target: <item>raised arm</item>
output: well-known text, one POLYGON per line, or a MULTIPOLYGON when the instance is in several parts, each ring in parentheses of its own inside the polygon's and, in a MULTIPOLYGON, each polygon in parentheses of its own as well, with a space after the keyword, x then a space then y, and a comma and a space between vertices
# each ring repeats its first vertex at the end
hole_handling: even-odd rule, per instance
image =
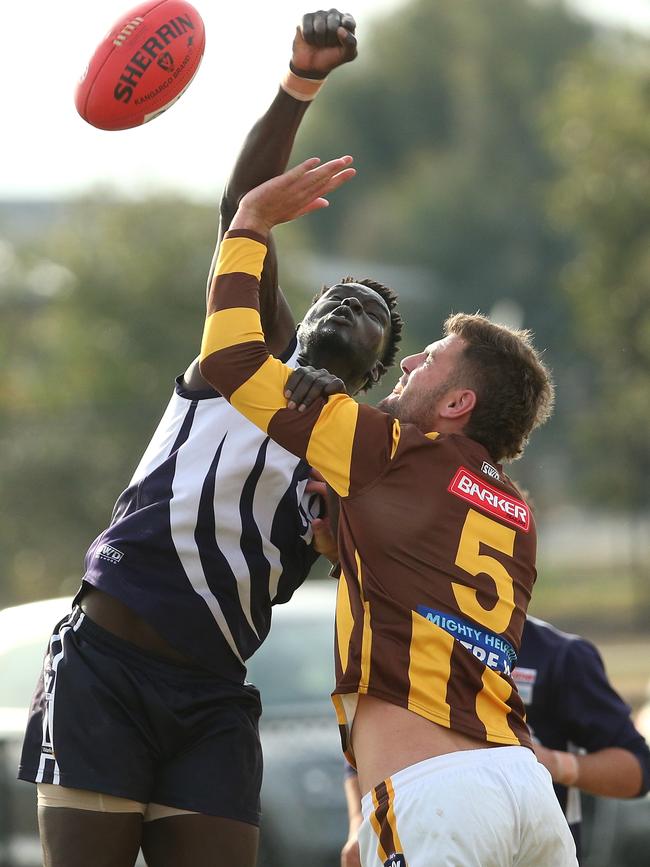
MULTIPOLYGON (((257 122, 248 134, 225 188, 220 207, 220 239, 229 227, 241 199, 247 192, 265 181, 282 173, 286 170, 297 131, 304 114, 329 73, 336 67, 356 58, 355 20, 349 15, 331 10, 307 14, 295 33, 289 71, 281 83, 278 94, 265 114, 257 122)), ((275 257, 269 250, 267 260, 275 257)))
MULTIPOLYGON (((220 204, 220 218, 217 244, 208 276, 208 292, 212 281, 222 238, 229 227, 242 197, 253 188, 285 171, 299 126, 306 111, 318 92, 328 74, 337 67, 354 59, 357 53, 355 32, 356 24, 352 16, 333 9, 328 12, 320 11, 304 15, 300 26, 296 28, 289 68, 270 107, 248 133, 225 187, 220 204)), ((267 238, 267 253, 260 281, 260 304, 262 321, 270 352, 279 356, 290 342, 295 326, 291 311, 279 287, 277 254, 273 238, 267 238)), ((195 362, 184 376, 189 388, 206 387, 195 362)))
POLYGON ((323 197, 354 176, 352 157, 343 157, 320 166, 318 159, 312 159, 250 191, 243 199, 222 244, 211 290, 201 352, 201 373, 239 411, 281 445, 316 468, 340 496, 346 496, 375 478, 391 460, 399 438, 399 426, 388 415, 368 406, 361 406, 346 394, 336 394, 327 401, 317 400, 301 414, 286 408, 285 387, 292 370, 269 354, 261 327, 259 311, 259 281, 266 249, 265 241, 274 226, 328 205, 323 197))

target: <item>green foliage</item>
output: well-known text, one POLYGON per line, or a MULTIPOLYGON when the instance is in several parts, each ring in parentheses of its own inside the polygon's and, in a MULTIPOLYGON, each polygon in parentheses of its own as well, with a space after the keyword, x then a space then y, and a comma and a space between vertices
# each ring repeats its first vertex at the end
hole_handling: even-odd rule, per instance
POLYGON ((608 51, 594 51, 572 63, 566 70, 546 119, 549 142, 562 170, 552 195, 552 208, 559 225, 573 234, 577 242, 577 255, 562 279, 572 305, 575 343, 579 353, 586 353, 591 363, 591 378, 576 401, 577 433, 582 447, 579 455, 585 489, 595 501, 637 508, 650 506, 647 480, 650 476, 650 451, 646 440, 650 422, 650 124, 650 66, 647 61, 647 46, 632 42, 610 45, 608 51))
POLYGON ((170 394, 174 379, 198 352, 204 314, 205 283, 216 231, 216 211, 171 199, 156 199, 130 204, 89 199, 72 205, 37 248, 23 250, 16 265, 0 328, 0 344, 7 347, 0 393, 0 443, 3 459, 0 470, 3 521, 0 527, 6 601, 75 590, 82 573, 82 557, 90 541, 107 524, 113 502, 129 478, 170 394), (44 257, 60 264, 57 280, 48 277, 44 257))
POLYGON ((554 171, 538 132, 538 106, 552 86, 561 64, 588 41, 591 32, 558 4, 535 4, 518 0, 466 0, 462 3, 439 3, 417 0, 381 22, 361 45, 362 57, 348 73, 333 76, 312 110, 301 145, 303 152, 330 156, 346 150, 355 156, 360 176, 339 197, 312 240, 315 244, 380 261, 419 263, 432 268, 446 289, 441 308, 486 308, 502 297, 514 298, 524 305, 529 320, 542 329, 551 319, 539 300, 542 293, 546 298, 564 254, 563 242, 549 226, 543 202, 543 186, 554 171))
POLYGON ((107 526, 115 499, 127 484, 172 392, 174 380, 198 354, 204 321, 206 281, 217 232, 218 209, 163 196, 129 203, 98 195, 70 204, 43 235, 14 252, 8 242, 0 240, 0 341, 3 375, 0 381, 0 546, 3 556, 0 578, 0 605, 76 591, 83 573, 83 556, 93 538, 107 526))

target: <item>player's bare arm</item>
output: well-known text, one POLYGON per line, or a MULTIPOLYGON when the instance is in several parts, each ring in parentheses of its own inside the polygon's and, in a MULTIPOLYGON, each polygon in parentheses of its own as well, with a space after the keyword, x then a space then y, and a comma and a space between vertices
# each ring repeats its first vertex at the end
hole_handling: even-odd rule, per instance
MULTIPOLYGON (((211 283, 222 237, 229 228, 240 201, 247 192, 267 180, 283 173, 287 166, 296 135, 302 119, 324 80, 333 69, 353 60, 358 52, 355 34, 356 22, 351 15, 332 9, 305 14, 295 33, 289 70, 269 108, 248 133, 225 188, 220 205, 220 220, 217 244, 208 279, 208 291, 211 283)), ((277 253, 273 238, 268 237, 268 249, 260 282, 260 305, 262 322, 270 351, 277 356, 286 348, 295 329, 294 317, 279 287, 277 253)), ((192 390, 206 387, 195 360, 185 375, 185 383, 192 390)))
POLYGON ((631 798, 638 796, 642 788, 643 774, 639 761, 633 753, 623 748, 613 747, 582 755, 547 748, 536 743, 534 747, 538 760, 546 767, 555 783, 566 786, 574 786, 589 793, 606 797, 631 798))
POLYGON ((341 867, 360 867, 360 855, 358 839, 358 831, 363 819, 361 808, 361 796, 357 775, 353 774, 346 777, 344 781, 344 789, 347 805, 349 826, 347 839, 341 851, 341 867))
MULTIPOLYGON (((332 9, 327 12, 321 11, 305 14, 294 36, 289 74, 284 80, 273 103, 248 134, 226 186, 220 208, 219 242, 229 227, 242 197, 249 191, 269 179, 283 173, 286 169, 299 126, 320 85, 333 69, 354 59, 357 53, 355 32, 356 24, 351 15, 332 9), (314 82, 314 87, 301 83, 300 78, 314 82)), ((272 238, 269 238, 267 255, 260 283, 260 296, 262 323, 272 352, 277 341, 279 351, 283 350, 295 325, 287 309, 288 327, 282 321, 283 297, 278 297, 278 304, 272 305, 273 296, 280 295, 278 284, 277 254, 272 238), (278 307, 275 322, 266 308, 278 307), (285 331, 276 338, 275 331, 285 331)), ((214 269, 215 259, 211 268, 210 279, 214 269)))

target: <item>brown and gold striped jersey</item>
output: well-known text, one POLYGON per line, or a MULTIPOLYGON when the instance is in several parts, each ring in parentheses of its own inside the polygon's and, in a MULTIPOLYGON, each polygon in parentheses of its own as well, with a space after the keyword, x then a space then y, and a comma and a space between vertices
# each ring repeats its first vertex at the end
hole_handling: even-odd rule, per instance
POLYGON ((369 694, 408 709, 439 724, 492 743, 531 745, 522 704, 511 678, 535 575, 536 534, 531 514, 520 493, 479 443, 460 435, 426 434, 344 394, 315 402, 303 414, 287 410, 283 389, 292 370, 268 354, 261 329, 258 302, 259 277, 267 247, 253 232, 235 230, 224 239, 211 292, 201 354, 201 373, 241 412, 284 447, 317 468, 341 499, 337 536, 342 570, 337 601, 335 654, 336 682, 333 698, 349 760, 348 736, 359 694, 369 694))

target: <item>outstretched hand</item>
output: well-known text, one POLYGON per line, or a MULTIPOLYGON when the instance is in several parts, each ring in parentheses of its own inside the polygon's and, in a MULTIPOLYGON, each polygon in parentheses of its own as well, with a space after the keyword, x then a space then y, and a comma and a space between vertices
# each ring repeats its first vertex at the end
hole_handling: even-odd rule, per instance
POLYGON ((266 237, 273 227, 329 205, 325 196, 353 178, 357 172, 351 165, 354 157, 344 156, 321 164, 319 158, 310 158, 297 166, 249 191, 241 200, 237 211, 229 229, 250 229, 266 237))
POLYGON ((357 41, 355 36, 356 22, 352 16, 334 9, 327 11, 321 10, 303 15, 301 26, 297 27, 293 45, 291 67, 296 74, 309 78, 320 79, 325 77, 336 67, 355 59, 357 55, 357 41))

